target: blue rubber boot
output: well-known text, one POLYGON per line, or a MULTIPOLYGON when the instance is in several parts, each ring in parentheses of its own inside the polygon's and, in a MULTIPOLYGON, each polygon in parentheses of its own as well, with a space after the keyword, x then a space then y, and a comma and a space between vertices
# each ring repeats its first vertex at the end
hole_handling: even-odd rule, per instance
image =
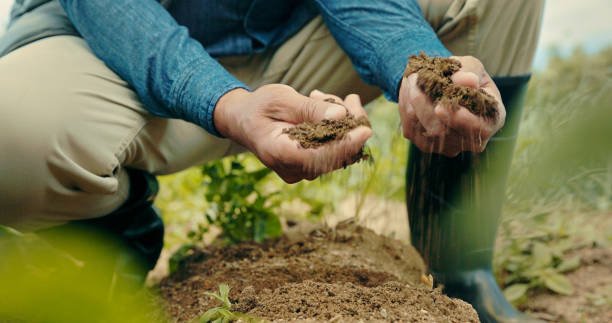
POLYGON ((492 269, 493 250, 505 192, 506 182, 516 141, 529 76, 494 78, 500 90, 507 113, 506 123, 503 129, 491 139, 485 152, 480 154, 463 153, 452 159, 441 155, 423 153, 413 144, 410 149, 406 192, 412 244, 420 252, 438 284, 444 285, 444 292, 450 296, 462 299, 474 306, 482 322, 526 322, 531 320, 512 307, 503 295, 493 276, 492 269))

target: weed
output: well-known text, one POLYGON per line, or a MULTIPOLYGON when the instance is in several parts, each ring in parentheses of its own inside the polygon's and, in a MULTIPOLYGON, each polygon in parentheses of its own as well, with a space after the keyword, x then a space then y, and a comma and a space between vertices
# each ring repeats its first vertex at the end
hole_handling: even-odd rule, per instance
POLYGON ((550 234, 545 234, 538 237, 527 237, 512 240, 504 252, 499 255, 497 260, 498 276, 502 281, 502 286, 509 286, 503 291, 508 300, 518 305, 527 300, 528 291, 540 288, 545 288, 555 293, 566 295, 571 295, 574 289, 571 283, 563 274, 579 267, 581 263, 579 256, 568 258, 564 254, 573 247, 573 243, 567 236, 550 234))
POLYGON ((218 292, 215 293, 211 292, 206 292, 205 294, 217 300, 222 305, 208 310, 199 318, 195 321, 202 323, 214 322, 215 323, 223 323, 237 321, 239 320, 245 322, 262 322, 262 320, 252 317, 242 313, 234 312, 231 310, 232 304, 229 298, 230 287, 226 284, 220 284, 218 292))
MULTIPOLYGON (((272 171, 266 168, 260 168, 253 170, 247 170, 238 156, 228 160, 221 160, 204 165, 202 169, 204 176, 204 185, 208 186, 204 197, 211 207, 204 213, 208 223, 219 226, 222 230, 221 237, 229 243, 235 243, 243 241, 252 241, 261 242, 267 239, 280 236, 282 232, 281 224, 278 216, 275 211, 279 204, 277 197, 279 191, 265 192, 261 185, 262 180, 272 171)), ((192 235, 197 238, 201 238, 201 231, 192 235)))

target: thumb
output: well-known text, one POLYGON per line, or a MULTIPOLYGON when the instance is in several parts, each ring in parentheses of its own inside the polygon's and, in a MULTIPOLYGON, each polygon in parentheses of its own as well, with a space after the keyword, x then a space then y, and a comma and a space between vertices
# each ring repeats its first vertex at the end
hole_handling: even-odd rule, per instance
POLYGON ((325 101, 304 96, 296 92, 296 93, 289 98, 288 102, 290 106, 289 116, 291 120, 286 120, 294 123, 311 122, 317 122, 326 119, 339 119, 345 117, 349 111, 344 106, 330 102, 325 101))
POLYGON ((478 89, 480 86, 480 78, 476 73, 464 71, 459 71, 454 74, 453 74, 451 78, 454 83, 458 85, 466 86, 471 88, 478 89))

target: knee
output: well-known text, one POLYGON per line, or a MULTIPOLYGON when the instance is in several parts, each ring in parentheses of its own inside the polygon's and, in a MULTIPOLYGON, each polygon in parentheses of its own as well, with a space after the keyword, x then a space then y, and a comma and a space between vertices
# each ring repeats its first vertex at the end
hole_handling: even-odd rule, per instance
POLYGON ((88 132, 74 123, 60 125, 46 140, 46 153, 44 159, 47 170, 56 183, 65 189, 94 194, 113 194, 117 192, 119 187, 118 175, 120 170, 120 163, 108 143, 104 143, 102 138, 97 137, 95 131, 88 132))

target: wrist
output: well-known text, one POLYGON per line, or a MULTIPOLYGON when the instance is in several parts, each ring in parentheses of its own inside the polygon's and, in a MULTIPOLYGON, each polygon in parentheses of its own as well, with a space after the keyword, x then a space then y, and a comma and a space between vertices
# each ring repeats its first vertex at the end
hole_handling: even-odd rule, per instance
POLYGON ((215 127, 220 134, 225 137, 231 139, 235 139, 234 136, 235 131, 234 126, 237 124, 235 111, 239 110, 239 108, 246 99, 250 92, 242 88, 237 88, 227 92, 218 100, 213 113, 213 120, 215 127))

